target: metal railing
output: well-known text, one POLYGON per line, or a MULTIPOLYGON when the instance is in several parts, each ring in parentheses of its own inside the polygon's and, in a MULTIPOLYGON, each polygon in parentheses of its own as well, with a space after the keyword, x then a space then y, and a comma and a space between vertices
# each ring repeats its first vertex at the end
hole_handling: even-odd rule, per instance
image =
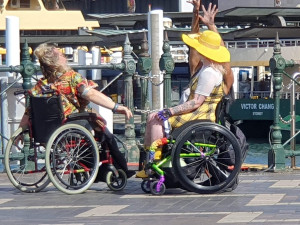
MULTIPOLYGON (((231 48, 263 48, 274 47, 275 43, 275 40, 263 40, 257 39, 259 40, 253 40, 235 41, 229 41, 225 42, 226 47, 230 49, 231 48)), ((296 46, 300 46, 300 39, 284 39, 280 40, 280 45, 283 47, 289 47, 296 46)))

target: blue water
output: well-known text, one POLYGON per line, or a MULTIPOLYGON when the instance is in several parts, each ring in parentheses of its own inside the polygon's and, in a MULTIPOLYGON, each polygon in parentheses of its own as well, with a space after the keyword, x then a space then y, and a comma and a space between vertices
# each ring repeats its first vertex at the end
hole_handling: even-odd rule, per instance
POLYGON ((268 164, 268 152, 270 148, 270 145, 268 144, 266 139, 248 139, 247 141, 249 144, 249 148, 245 161, 245 163, 254 164, 268 164))
MULTIPOLYGON (((245 161, 245 163, 254 164, 259 164, 268 165, 268 153, 271 148, 271 147, 267 139, 259 139, 255 138, 257 139, 248 139, 247 141, 249 144, 249 148, 245 161)), ((300 165, 300 156, 296 156, 296 166, 299 167, 300 165)), ((290 166, 291 164, 291 159, 287 158, 285 164, 286 162, 286 166, 290 166)), ((300 150, 300 146, 298 143, 296 146, 296 150, 300 150)), ((290 147, 291 146, 287 145, 283 147, 286 149, 289 149, 290 147)))

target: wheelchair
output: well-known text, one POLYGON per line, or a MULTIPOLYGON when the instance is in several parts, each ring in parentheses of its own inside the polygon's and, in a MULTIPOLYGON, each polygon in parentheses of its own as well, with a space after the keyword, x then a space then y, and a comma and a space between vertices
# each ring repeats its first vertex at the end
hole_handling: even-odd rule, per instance
MULTIPOLYGON (((146 193, 151 193, 154 195, 160 195, 164 194, 167 188, 180 188, 201 194, 210 194, 222 192, 226 190, 232 190, 236 188, 238 180, 238 175, 241 169, 241 165, 246 155, 241 152, 240 144, 235 136, 224 124, 228 122, 224 116, 225 106, 222 106, 225 100, 222 100, 217 107, 216 113, 217 119, 221 124, 205 120, 198 120, 188 122, 173 131, 168 138, 164 138, 156 141, 151 146, 162 146, 162 155, 161 159, 157 161, 153 160, 146 164, 145 169, 149 178, 143 178, 141 185, 142 190, 146 193)), ((148 153, 151 154, 151 147, 148 153)))
POLYGON ((22 93, 28 98, 30 109, 30 123, 27 129, 19 128, 11 137, 7 145, 4 158, 5 162, 5 169, 9 179, 15 187, 24 192, 37 192, 43 190, 51 181, 58 190, 68 194, 76 194, 84 192, 94 183, 100 169, 103 174, 104 180, 109 188, 114 191, 119 191, 124 189, 127 183, 127 174, 121 169, 117 169, 114 165, 113 159, 103 137, 101 139, 101 131, 94 136, 92 129, 96 122, 101 120, 103 125, 102 129, 105 130, 105 125, 102 119, 95 114, 87 112, 72 114, 66 118, 64 118, 60 94, 49 94, 45 97, 34 97, 23 91, 14 93, 16 95, 22 93), (100 161, 99 153, 102 156, 100 161))

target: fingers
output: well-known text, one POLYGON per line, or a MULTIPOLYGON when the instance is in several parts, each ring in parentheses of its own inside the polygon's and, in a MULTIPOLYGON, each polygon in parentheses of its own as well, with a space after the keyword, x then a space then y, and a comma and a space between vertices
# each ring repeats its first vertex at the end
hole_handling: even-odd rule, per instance
MULTIPOLYGON (((208 12, 206 10, 203 4, 202 6, 202 10, 204 14, 208 12)), ((211 4, 211 3, 210 2, 210 4, 211 4)))
POLYGON ((126 107, 124 107, 124 111, 123 112, 125 115, 127 119, 129 119, 133 117, 133 115, 131 111, 132 110, 130 110, 126 107))
POLYGON ((217 14, 218 10, 217 6, 215 4, 211 10, 211 12, 213 15, 214 16, 217 14))
POLYGON ((204 13, 212 14, 216 14, 218 10, 218 9, 216 5, 212 5, 212 3, 209 3, 207 10, 205 9, 204 5, 202 5, 202 9, 204 13))

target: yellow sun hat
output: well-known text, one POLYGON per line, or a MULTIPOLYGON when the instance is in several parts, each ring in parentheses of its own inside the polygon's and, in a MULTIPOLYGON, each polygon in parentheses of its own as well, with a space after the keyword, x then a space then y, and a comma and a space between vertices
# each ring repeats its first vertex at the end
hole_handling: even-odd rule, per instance
POLYGON ((221 38, 219 34, 215 32, 209 30, 205 30, 207 31, 191 34, 183 34, 182 37, 183 42, 187 45, 193 48, 199 52, 199 53, 208 58, 214 61, 221 63, 226 62, 230 62, 230 53, 226 47, 222 46, 221 45, 221 38))

